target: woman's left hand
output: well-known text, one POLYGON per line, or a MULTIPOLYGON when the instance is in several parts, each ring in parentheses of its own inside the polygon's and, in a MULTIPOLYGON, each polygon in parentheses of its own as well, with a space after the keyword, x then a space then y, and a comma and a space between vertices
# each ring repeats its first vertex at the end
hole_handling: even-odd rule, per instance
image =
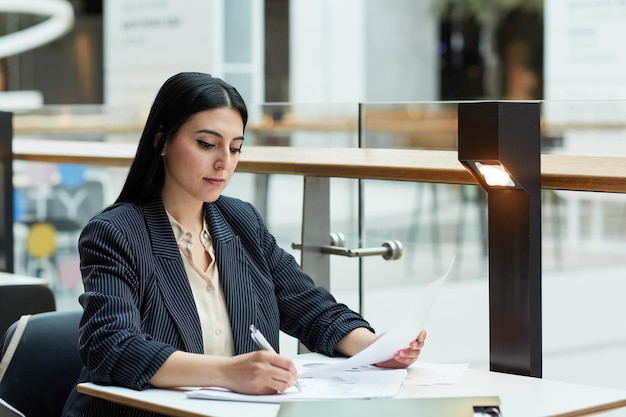
POLYGON ((397 351, 392 359, 376 364, 376 366, 387 368, 405 368, 413 364, 418 358, 424 345, 424 342, 426 338, 426 331, 422 330, 415 340, 411 341, 407 349, 402 349, 397 351))

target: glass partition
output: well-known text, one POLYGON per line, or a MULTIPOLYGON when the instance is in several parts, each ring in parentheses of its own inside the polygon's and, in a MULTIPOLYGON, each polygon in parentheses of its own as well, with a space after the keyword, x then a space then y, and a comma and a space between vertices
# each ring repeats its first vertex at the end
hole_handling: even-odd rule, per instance
MULTIPOLYGON (((379 257, 363 258, 363 314, 380 330, 389 328, 403 311, 409 308, 420 289, 446 272, 453 258, 455 263, 440 297, 433 308, 427 324, 428 344, 423 353, 425 360, 437 362, 469 362, 473 366, 489 369, 489 332, 487 275, 486 194, 480 187, 472 185, 367 180, 362 183, 364 245, 376 246, 387 240, 400 240, 404 249, 403 256, 397 260, 387 260, 379 257)), ((457 103, 368 103, 361 105, 361 146, 367 148, 420 149, 438 151, 457 151, 457 103)))
MULTIPOLYGON (((626 334, 622 330, 626 324, 626 307, 619 295, 626 289, 626 194, 553 190, 544 190, 543 219, 543 243, 544 377, 580 383, 626 388, 623 377, 626 367, 623 358, 626 353, 626 334)), ((567 155, 626 157, 626 101, 550 101, 542 103, 544 153, 567 155)))

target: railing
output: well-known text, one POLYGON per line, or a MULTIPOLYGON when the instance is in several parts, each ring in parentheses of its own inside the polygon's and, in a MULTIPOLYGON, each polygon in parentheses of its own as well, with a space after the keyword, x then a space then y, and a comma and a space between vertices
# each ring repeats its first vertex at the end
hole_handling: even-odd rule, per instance
MULTIPOLYGON (((383 149, 333 148, 333 153, 321 148, 246 146, 237 170, 243 172, 262 174, 285 174, 341 178, 351 178, 461 184, 477 184, 475 180, 458 161, 456 151, 442 151, 383 149)), ((544 154, 541 161, 542 169, 542 189, 608 192, 615 193, 626 193, 626 159, 619 157, 594 157, 544 154)), ((13 157, 17 160, 114 166, 130 166, 137 144, 109 142, 83 142, 17 139, 13 143, 13 157)))

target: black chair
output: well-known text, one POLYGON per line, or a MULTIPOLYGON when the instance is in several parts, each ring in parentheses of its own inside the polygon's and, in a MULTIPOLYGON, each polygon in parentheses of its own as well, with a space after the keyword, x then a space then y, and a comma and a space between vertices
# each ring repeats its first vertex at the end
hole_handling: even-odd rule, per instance
POLYGON ((56 306, 55 299, 51 289, 44 285, 2 285, 0 288, 0 335, 4 335, 7 329, 23 315, 28 314, 34 314, 43 312, 56 311, 56 306))
POLYGON ((25 417, 23 413, 19 412, 19 410, 17 410, 0 398, 0 417, 25 417))
MULTIPOLYGON (((67 397, 74 387, 82 367, 78 351, 78 328, 82 310, 58 311, 35 314, 30 317, 0 385, 0 397, 27 417, 56 417, 60 416, 67 397)), ((2 349, 3 356, 18 324, 14 322, 5 334, 2 349)))

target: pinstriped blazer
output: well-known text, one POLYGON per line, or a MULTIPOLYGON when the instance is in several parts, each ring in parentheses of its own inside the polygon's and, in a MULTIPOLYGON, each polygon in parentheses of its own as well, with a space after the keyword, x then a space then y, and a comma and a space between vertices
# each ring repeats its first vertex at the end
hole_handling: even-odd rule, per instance
MULTIPOLYGON (((78 298, 84 310, 80 329, 79 351, 85 366, 78 382, 90 381, 95 383, 141 389, 149 387, 148 381, 172 352, 179 350, 198 353, 203 352, 200 322, 181 256, 162 201, 157 199, 144 205, 122 204, 113 206, 96 215, 85 227, 79 239, 79 251, 85 292, 78 298)), ((205 215, 213 241, 218 268, 231 323, 236 354, 258 350, 250 337, 249 327, 252 323, 265 334, 271 344, 278 350, 279 329, 297 338, 312 351, 334 356, 335 345, 348 333, 358 327, 371 327, 362 317, 336 301, 327 290, 315 286, 311 278, 302 272, 295 259, 279 247, 253 206, 238 199, 222 196, 216 202, 204 204, 205 215)), ((114 404, 73 392, 68 399, 63 416, 147 416, 153 414, 114 404)))

